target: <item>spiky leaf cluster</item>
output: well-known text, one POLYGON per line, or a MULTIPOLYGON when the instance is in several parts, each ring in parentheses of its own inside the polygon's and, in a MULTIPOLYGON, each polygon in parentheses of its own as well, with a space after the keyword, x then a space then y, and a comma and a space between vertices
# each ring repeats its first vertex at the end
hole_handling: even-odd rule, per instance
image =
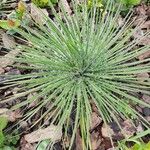
POLYGON ((77 128, 79 128, 83 142, 83 148, 86 149, 91 148, 89 132, 91 120, 92 106, 95 105, 99 112, 101 117, 105 123, 109 123, 113 121, 119 123, 118 119, 140 118, 144 125, 148 127, 149 123, 132 107, 136 104, 150 107, 150 105, 137 98, 134 93, 141 92, 150 95, 150 79, 140 78, 136 74, 149 72, 150 68, 149 58, 141 61, 137 59, 138 56, 149 50, 150 46, 136 47, 138 44, 148 33, 143 36, 133 40, 131 40, 133 35, 138 27, 132 28, 132 22, 130 22, 130 14, 124 19, 124 23, 120 26, 117 24, 120 12, 118 7, 117 11, 113 4, 108 1, 106 8, 103 12, 99 11, 99 8, 93 7, 89 10, 86 3, 82 3, 82 10, 78 10, 78 3, 72 0, 73 14, 68 14, 63 6, 61 8, 61 15, 52 8, 55 19, 45 18, 47 21, 45 25, 36 25, 36 28, 25 27, 25 30, 19 28, 17 31, 21 36, 25 38, 26 44, 24 45, 20 45, 20 55, 15 59, 17 67, 27 70, 27 74, 8 76, 4 88, 18 86, 19 88, 18 93, 2 101, 3 102, 8 102, 11 100, 26 96, 32 93, 34 93, 30 99, 25 98, 19 103, 13 107, 13 109, 22 108, 26 109, 25 119, 31 119, 37 112, 42 111, 40 118, 32 125, 34 125, 46 117, 46 119, 57 125, 64 126, 66 130, 65 134, 67 134, 67 130, 69 126, 70 119, 73 118, 73 130, 70 147, 71 148, 76 134, 77 128), (36 105, 29 109, 27 108, 32 102, 36 105), (43 111, 43 107, 48 109, 43 111))

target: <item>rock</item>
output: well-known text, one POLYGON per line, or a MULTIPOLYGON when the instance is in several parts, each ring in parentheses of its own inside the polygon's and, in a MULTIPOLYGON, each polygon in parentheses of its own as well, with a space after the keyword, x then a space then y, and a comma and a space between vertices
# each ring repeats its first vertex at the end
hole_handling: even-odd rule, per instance
POLYGON ((143 111, 144 116, 150 116, 150 108, 146 107, 142 109, 143 111))

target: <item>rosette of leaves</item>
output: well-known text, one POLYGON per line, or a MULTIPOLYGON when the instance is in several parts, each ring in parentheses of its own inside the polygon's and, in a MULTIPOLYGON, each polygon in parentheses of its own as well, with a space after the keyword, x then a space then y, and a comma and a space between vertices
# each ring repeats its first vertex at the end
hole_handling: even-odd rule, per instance
POLYGON ((68 129, 70 125, 73 121, 71 139, 69 147, 70 150, 75 140, 77 128, 79 129, 82 140, 83 149, 92 149, 89 129, 90 131, 91 122, 92 106, 95 105, 100 114, 100 116, 105 124, 115 121, 121 129, 120 120, 124 120, 132 118, 132 122, 139 119, 146 128, 149 128, 150 124, 140 113, 135 110, 135 105, 140 105, 150 108, 150 105, 141 100, 135 96, 135 93, 141 92, 150 95, 150 79, 138 77, 137 74, 146 73, 150 70, 150 59, 138 60, 137 57, 150 49, 150 44, 139 48, 137 45, 148 33, 136 39, 131 40, 138 27, 131 29, 133 22, 129 22, 130 18, 130 14, 127 15, 122 26, 118 26, 116 23, 119 17, 120 12, 120 8, 114 13, 115 6, 108 0, 105 10, 105 14, 97 14, 97 7, 89 9, 86 2, 82 7, 82 10, 78 11, 78 4, 76 1, 72 0, 73 15, 67 13, 62 5, 61 10, 63 15, 60 16, 51 5, 55 20, 45 17, 47 21, 45 25, 34 25, 38 28, 34 29, 24 25, 24 29, 15 29, 23 38, 23 41, 29 44, 24 45, 18 45, 20 50, 20 55, 16 57, 14 66, 25 70, 26 74, 18 75, 5 75, 6 80, 2 82, 4 86, 0 88, 1 89, 18 86, 18 93, 0 101, 1 103, 8 102, 15 99, 20 99, 19 103, 12 107, 13 110, 18 108, 25 109, 24 120, 32 119, 38 113, 42 115, 31 125, 44 122, 44 117, 52 124, 65 127, 64 137, 68 136, 68 129), (33 92, 34 94, 30 99, 25 97, 33 92), (31 108, 28 107, 31 103, 35 105, 31 108))

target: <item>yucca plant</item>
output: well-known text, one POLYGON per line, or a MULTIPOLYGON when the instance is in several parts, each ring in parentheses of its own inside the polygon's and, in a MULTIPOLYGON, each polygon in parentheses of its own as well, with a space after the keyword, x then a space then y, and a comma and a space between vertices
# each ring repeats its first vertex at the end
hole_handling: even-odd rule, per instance
MULTIPOLYGON (((118 26, 117 23, 120 11, 119 7, 116 12, 115 5, 111 3, 111 0, 108 0, 105 10, 101 13, 97 7, 92 7, 89 9, 86 2, 83 2, 82 8, 79 12, 78 4, 75 0, 71 0, 72 4, 73 14, 68 14, 63 6, 61 7, 62 15, 60 16, 55 10, 51 4, 51 6, 55 19, 48 18, 44 16, 47 21, 45 25, 41 25, 35 24, 36 28, 24 26, 24 29, 18 29, 15 31, 23 37, 24 45, 17 45, 21 52, 15 59, 16 63, 12 66, 27 70, 28 74, 16 75, 5 75, 6 80, 2 82, 3 86, 0 89, 11 87, 18 87, 18 93, 4 99, 0 103, 5 103, 15 99, 20 99, 18 104, 12 107, 13 110, 19 108, 26 109, 24 117, 27 120, 34 117, 39 111, 42 116, 31 126, 33 126, 45 118, 53 124, 64 127, 65 131, 63 136, 67 136, 67 132, 71 117, 73 121, 73 131, 71 136, 70 149, 72 147, 76 134, 77 129, 79 129, 82 139, 83 150, 92 149, 90 139, 90 135, 89 131, 91 123, 92 105, 96 106, 104 123, 108 124, 114 120, 119 126, 121 128, 119 120, 131 119, 133 123, 135 119, 141 121, 146 128, 149 128, 149 122, 144 119, 141 114, 136 111, 134 106, 138 104, 150 108, 150 105, 137 98, 134 93, 141 92, 150 95, 150 79, 137 77, 137 74, 141 73, 150 72, 150 58, 143 60, 138 60, 137 57, 149 50, 150 46, 137 47, 138 43, 150 33, 146 33, 143 36, 133 40, 132 36, 138 28, 138 26, 133 29, 131 28, 133 22, 130 22, 131 14, 127 15, 122 26, 118 26), (30 94, 35 93, 30 99, 25 98, 30 94), (29 104, 34 103, 34 108, 28 108, 29 104)), ((97 1, 93 1, 94 5, 97 1)))

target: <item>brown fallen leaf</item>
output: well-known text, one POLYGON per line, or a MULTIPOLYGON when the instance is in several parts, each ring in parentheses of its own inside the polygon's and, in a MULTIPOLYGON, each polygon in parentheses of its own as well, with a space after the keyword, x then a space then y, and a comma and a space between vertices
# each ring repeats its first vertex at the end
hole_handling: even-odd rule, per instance
POLYGON ((94 100, 90 100, 91 108, 92 106, 92 111, 94 112, 100 116, 99 110, 98 109, 96 105, 93 101, 94 100))
POLYGON ((140 124, 136 127, 137 133, 139 132, 140 133, 144 131, 144 130, 141 123, 138 123, 140 124))
POLYGON ((138 27, 142 26, 143 22, 145 22, 146 21, 148 16, 144 15, 140 15, 140 16, 133 17, 134 22, 133 25, 136 26, 140 26, 138 27))
POLYGON ((150 45, 150 37, 148 36, 144 36, 144 32, 140 27, 134 32, 133 36, 136 41, 138 39, 139 40, 138 45, 150 45))
POLYGON ((146 11, 147 7, 146 5, 139 5, 139 6, 135 8, 135 11, 137 15, 146 15, 146 11))
POLYGON ((148 21, 147 21, 140 26, 141 29, 150 29, 150 20, 148 21))
POLYGON ((45 15, 46 16, 48 17, 48 13, 46 9, 41 9, 37 7, 37 6, 32 3, 31 4, 31 16, 36 23, 41 24, 41 25, 46 23, 45 15))
POLYGON ((6 114, 9 110, 10 109, 4 108, 0 108, 0 115, 6 114))
POLYGON ((21 113, 20 115, 20 110, 18 110, 12 111, 6 108, 1 108, 0 110, 0 114, 1 116, 5 116, 8 120, 8 121, 13 122, 15 122, 17 119, 22 117, 21 113))
POLYGON ((148 16, 150 16, 150 7, 148 6, 146 14, 148 16))
POLYGON ((5 32, 2 36, 2 40, 5 48, 10 49, 14 49, 16 46, 14 38, 6 33, 5 32))
POLYGON ((21 126, 25 131, 28 127, 28 125, 27 121, 23 121, 18 124, 20 124, 20 128, 21 126))
POLYGON ((150 116, 146 116, 145 118, 149 123, 150 121, 150 116))
POLYGON ((131 120, 128 120, 128 119, 122 122, 120 122, 120 125, 122 129, 121 131, 120 128, 116 127, 117 126, 117 123, 115 127, 115 123, 114 122, 112 126, 112 122, 110 125, 105 125, 104 123, 101 130, 102 134, 102 135, 104 138, 108 138, 111 137, 115 140, 121 140, 125 138, 123 137, 129 137, 133 135, 136 131, 136 129, 131 122, 131 120))
POLYGON ((103 124, 101 131, 102 132, 102 136, 105 137, 109 137, 114 135, 114 131, 110 128, 110 126, 103 124))
POLYGON ((144 101, 145 102, 149 104, 150 104, 150 96, 145 94, 142 96, 142 98, 144 101))
POLYGON ((0 68, 0 74, 3 74, 5 71, 3 68, 0 68))
POLYGON ((142 73, 138 74, 137 75, 138 80, 142 82, 149 78, 149 74, 145 72, 146 73, 142 73))
POLYGON ((21 118, 22 118, 22 116, 20 110, 18 109, 19 110, 12 111, 7 114, 8 116, 9 121, 14 122, 18 119, 21 118))
POLYGON ((115 150, 117 148, 113 147, 115 148, 110 148, 106 150, 115 150))
POLYGON ((146 37, 142 39, 139 44, 142 45, 150 45, 150 37, 146 37))
POLYGON ((119 27, 122 27, 124 25, 124 21, 121 15, 119 15, 117 22, 119 27))
MULTIPOLYGON (((103 142, 104 148, 105 149, 98 149, 101 150, 109 150, 107 149, 112 148, 112 144, 110 138, 104 138, 103 142)), ((115 149, 114 148, 114 150, 115 150, 115 149)))
POLYGON ((150 50, 148 50, 148 51, 144 53, 139 56, 138 57, 139 60, 143 60, 150 57, 150 50))
POLYGON ((99 125, 100 125, 101 121, 102 123, 102 118, 101 118, 94 112, 93 111, 91 118, 91 120, 90 131, 94 129, 99 125))
POLYGON ((100 137, 99 132, 93 131, 90 136, 91 140, 92 150, 97 150, 100 146, 102 142, 102 137, 100 137))
POLYGON ((13 49, 15 50, 11 50, 9 53, 2 57, 0 57, 0 63, 1 61, 0 66, 0 68, 4 68, 8 66, 13 64, 14 62, 14 58, 19 54, 20 50, 18 49, 13 49))
POLYGON ((35 147, 30 144, 31 143, 26 143, 25 145, 20 148, 20 150, 36 150, 36 145, 35 147))
POLYGON ((69 5, 67 0, 61 0, 59 1, 59 5, 60 9, 62 6, 69 15, 73 12, 72 11, 69 5))
POLYGON ((36 106, 38 102, 38 100, 32 98, 35 96, 36 96, 37 93, 31 93, 27 96, 27 100, 30 101, 32 99, 34 100, 30 103, 29 104, 28 108, 31 108, 36 106))
POLYGON ((137 105, 136 107, 135 107, 138 112, 142 113, 142 108, 145 106, 142 107, 137 105))
POLYGON ((50 125, 50 126, 44 129, 40 129, 28 134, 24 136, 25 140, 29 143, 33 143, 48 139, 49 139, 53 142, 57 142, 57 141, 61 140, 62 134, 62 127, 53 125, 50 125))
POLYGON ((136 129, 133 125, 131 121, 131 120, 128 119, 123 122, 122 123, 123 128, 122 126, 123 134, 126 138, 128 138, 134 135, 135 132, 136 134, 136 129))
POLYGON ((3 36, 4 32, 1 28, 0 31, 0 51, 2 49, 3 45, 2 38, 2 34, 3 36))
POLYGON ((82 141, 82 139, 80 135, 79 130, 77 130, 76 137, 76 150, 83 150, 82 141))
POLYGON ((36 146, 33 145, 27 142, 24 137, 22 137, 20 143, 20 148, 18 149, 23 150, 36 150, 36 146))

